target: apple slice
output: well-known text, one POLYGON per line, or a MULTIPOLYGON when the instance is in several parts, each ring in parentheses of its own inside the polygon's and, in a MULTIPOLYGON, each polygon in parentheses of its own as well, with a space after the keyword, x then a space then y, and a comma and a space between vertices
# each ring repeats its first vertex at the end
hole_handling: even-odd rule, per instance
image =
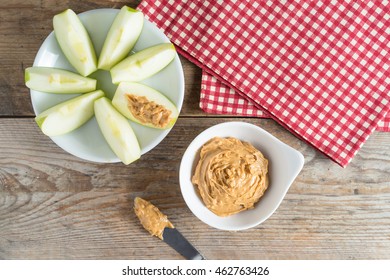
POLYGON ((106 37, 99 59, 98 64, 98 69, 108 70, 128 55, 138 39, 142 31, 144 19, 143 13, 131 8, 127 6, 123 6, 115 18, 106 37))
POLYGON ((112 82, 116 84, 123 81, 134 82, 140 81, 144 79, 153 75, 161 70, 169 64, 174 58, 176 54, 175 48, 173 44, 169 43, 164 43, 143 50, 132 55, 120 62, 111 69, 112 82))
POLYGON ((112 105, 110 100, 104 97, 95 101, 94 105, 96 118, 101 131, 108 144, 121 161, 126 165, 140 158, 141 154, 140 146, 131 126, 128 120, 117 111, 115 109, 112 105))
POLYGON ((121 82, 118 87, 113 98, 112 103, 115 108, 126 117, 140 124, 151 127, 161 129, 167 129, 172 127, 178 118, 179 113, 175 105, 166 97, 163 94, 152 88, 142 84, 131 82, 121 82))
POLYGON ((91 40, 86 29, 85 28, 77 15, 70 9, 68 9, 63 12, 54 16, 53 21, 54 32, 59 45, 67 59, 72 65, 81 75, 86 76, 97 70, 97 61, 95 51, 91 40))
POLYGON ((90 92, 56 105, 46 110, 35 117, 35 120, 45 135, 50 136, 56 136, 65 134, 76 129, 81 126, 93 116, 94 112, 94 101, 100 97, 104 96, 104 92, 100 90, 90 92))
POLYGON ((34 90, 51 93, 72 94, 79 93, 83 93, 90 92, 95 90, 97 81, 93 79, 82 76, 72 72, 56 68, 44 67, 30 67, 25 69, 25 82, 27 87, 34 90))

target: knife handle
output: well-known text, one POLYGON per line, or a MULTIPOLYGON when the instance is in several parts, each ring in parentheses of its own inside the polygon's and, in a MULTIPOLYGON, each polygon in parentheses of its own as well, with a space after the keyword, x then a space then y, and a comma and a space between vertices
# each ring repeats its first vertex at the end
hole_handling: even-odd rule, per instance
POLYGON ((163 240, 174 249, 188 260, 206 260, 199 251, 195 248, 193 246, 176 228, 170 228, 166 227, 164 230, 163 235, 163 240))

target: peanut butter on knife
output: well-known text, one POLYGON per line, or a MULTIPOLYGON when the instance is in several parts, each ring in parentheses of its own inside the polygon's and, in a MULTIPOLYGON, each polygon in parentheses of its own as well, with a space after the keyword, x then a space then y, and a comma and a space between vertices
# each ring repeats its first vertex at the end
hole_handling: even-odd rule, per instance
POLYGON ((156 236, 163 240, 163 233, 165 228, 175 228, 172 224, 168 219, 166 215, 165 215, 155 206, 149 202, 137 196, 134 201, 134 209, 135 213, 143 226, 151 235, 156 236))

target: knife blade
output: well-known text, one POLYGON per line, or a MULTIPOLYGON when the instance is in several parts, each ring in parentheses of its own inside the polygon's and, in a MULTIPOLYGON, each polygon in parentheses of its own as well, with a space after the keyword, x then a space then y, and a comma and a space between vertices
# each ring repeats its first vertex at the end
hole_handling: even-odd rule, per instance
POLYGON ((168 219, 158 208, 148 201, 143 199, 137 196, 134 200, 134 210, 136 215, 140 221, 142 225, 150 234, 159 238, 164 241, 173 248, 179 253, 186 258, 190 260, 206 260, 190 243, 173 225, 168 219))
POLYGON ((164 241, 184 257, 189 260, 205 260, 205 259, 201 254, 176 228, 170 228, 166 227, 163 232, 163 241, 164 241))

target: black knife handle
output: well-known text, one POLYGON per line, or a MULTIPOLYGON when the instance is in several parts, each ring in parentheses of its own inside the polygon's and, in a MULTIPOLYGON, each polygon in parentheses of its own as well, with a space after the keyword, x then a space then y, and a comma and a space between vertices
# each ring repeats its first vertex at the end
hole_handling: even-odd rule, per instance
POLYGON ((164 230, 163 235, 163 240, 174 249, 188 260, 205 260, 205 259, 196 248, 194 248, 192 244, 177 230, 174 228, 167 228, 167 226, 164 230))

